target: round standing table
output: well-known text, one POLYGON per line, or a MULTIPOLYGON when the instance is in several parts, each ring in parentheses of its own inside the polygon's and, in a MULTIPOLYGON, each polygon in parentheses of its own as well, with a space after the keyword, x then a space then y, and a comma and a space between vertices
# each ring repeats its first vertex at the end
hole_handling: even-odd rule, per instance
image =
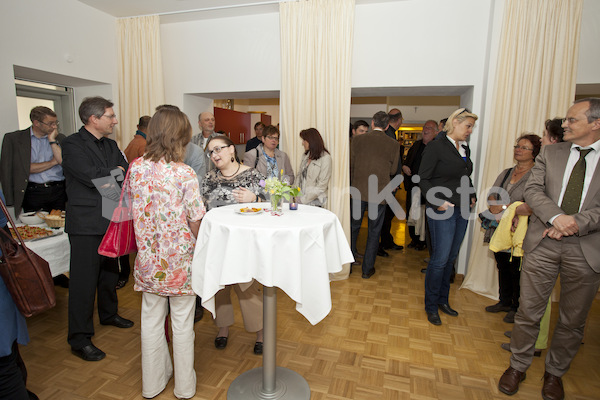
POLYGON ((238 283, 250 285, 253 279, 263 284, 263 321, 264 326, 263 367, 247 371, 234 380, 228 391, 228 399, 310 399, 310 389, 305 379, 294 371, 276 366, 276 290, 281 287, 296 303, 296 308, 313 326, 326 317, 331 309, 329 274, 340 271, 343 264, 353 262, 353 256, 339 221, 334 214, 322 208, 300 205, 297 210, 290 210, 285 203, 283 215, 273 215, 267 211, 256 214, 238 214, 241 207, 267 207, 260 204, 237 204, 212 209, 203 218, 197 241, 192 268, 192 288, 202 299, 203 306, 215 316, 215 294, 226 285, 238 283))

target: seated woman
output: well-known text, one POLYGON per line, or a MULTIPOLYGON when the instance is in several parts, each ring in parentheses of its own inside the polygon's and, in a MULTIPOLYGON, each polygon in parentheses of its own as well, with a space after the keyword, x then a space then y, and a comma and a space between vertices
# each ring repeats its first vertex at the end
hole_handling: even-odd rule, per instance
MULTIPOLYGON (((541 147, 541 138, 534 134, 524 134, 517 139, 517 143, 514 147, 514 157, 516 165, 501 172, 492 187, 504 189, 509 197, 507 204, 494 204, 489 206, 489 210, 499 222, 503 212, 508 206, 516 201, 524 202, 524 190, 534 164, 535 157, 539 154, 541 147)), ((484 308, 488 313, 508 312, 503 321, 512 324, 519 304, 521 257, 512 256, 510 250, 493 253, 497 263, 499 283, 499 296, 500 300, 497 304, 484 308)), ((531 215, 532 209, 525 203, 516 208, 516 215, 531 215)), ((496 228, 491 228, 486 230, 483 241, 488 243, 496 228)), ((490 195, 487 200, 499 203, 496 195, 490 195)))
POLYGON ((194 365, 194 327, 195 294, 191 287, 191 265, 200 221, 205 213, 205 207, 200 199, 199 184, 194 170, 183 162, 186 146, 191 140, 192 128, 185 114, 178 110, 161 109, 154 114, 148 127, 146 153, 131 163, 129 180, 134 228, 138 250, 134 268, 135 290, 142 292, 141 329, 142 361, 142 395, 147 398, 155 397, 163 391, 174 372, 175 376, 174 394, 178 398, 192 398, 196 391, 196 376, 194 365), (174 369, 173 367, 165 334, 164 323, 169 310, 172 324, 174 369))
MULTIPOLYGON (((209 140, 206 149, 207 155, 214 164, 216 168, 207 173, 202 183, 201 193, 209 210, 215 207, 237 203, 245 203, 261 201, 263 189, 260 185, 263 175, 249 166, 240 164, 234 143, 225 136, 217 136, 209 140)), ((224 349, 227 345, 230 326, 234 323, 234 315, 230 292, 233 285, 239 300, 246 331, 257 333, 256 343, 253 350, 255 354, 262 354, 263 346, 263 315, 262 286, 254 280, 247 289, 243 290, 238 284, 226 286, 215 295, 215 303, 216 315, 215 322, 219 330, 214 343, 217 349, 224 349)))
POLYGON ((297 183, 301 190, 300 203, 322 207, 326 204, 328 185, 331 175, 332 158, 325 146, 322 137, 316 128, 310 128, 299 132, 305 152, 300 165, 297 183))
POLYGON ((277 147, 279 143, 280 133, 276 126, 270 125, 264 129, 262 138, 263 142, 255 148, 245 153, 243 161, 244 165, 249 167, 254 168, 267 178, 274 177, 284 179, 290 184, 294 184, 294 173, 288 155, 284 152, 280 151, 277 147))

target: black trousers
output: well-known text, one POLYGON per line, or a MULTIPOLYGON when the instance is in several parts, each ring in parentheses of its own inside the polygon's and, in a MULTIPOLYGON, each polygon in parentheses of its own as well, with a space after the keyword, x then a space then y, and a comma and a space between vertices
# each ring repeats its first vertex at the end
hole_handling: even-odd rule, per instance
POLYGON ((28 185, 27 189, 26 189, 23 202, 22 207, 25 212, 36 211, 40 210, 49 212, 54 209, 65 210, 65 207, 67 199, 64 182, 61 184, 45 187, 28 185))
POLYGON ((502 304, 506 306, 510 306, 512 310, 517 311, 519 305, 520 287, 520 275, 521 257, 513 257, 511 262, 511 254, 506 252, 498 252, 494 254, 497 263, 499 282, 499 297, 502 304))
POLYGON ((14 341, 12 347, 12 353, 6 356, 0 358, 0 399, 13 400, 29 400, 30 398, 26 386, 27 373, 23 362, 19 353, 17 341, 14 341))
POLYGON ((392 221, 395 215, 390 207, 386 203, 385 208, 383 222, 381 229, 380 239, 380 244, 379 246, 383 248, 387 247, 391 247, 394 243, 393 239, 393 235, 391 233, 391 229, 392 221))
POLYGON ((116 286, 118 279, 118 265, 116 259, 102 256, 98 254, 98 248, 102 240, 103 235, 77 235, 69 234, 71 254, 70 265, 70 277, 68 311, 68 342, 73 349, 79 349, 91 343, 91 338, 94 334, 93 318, 94 306, 94 301, 97 293, 98 316, 101 322, 109 321, 117 315, 118 305, 118 300, 116 292, 116 286))

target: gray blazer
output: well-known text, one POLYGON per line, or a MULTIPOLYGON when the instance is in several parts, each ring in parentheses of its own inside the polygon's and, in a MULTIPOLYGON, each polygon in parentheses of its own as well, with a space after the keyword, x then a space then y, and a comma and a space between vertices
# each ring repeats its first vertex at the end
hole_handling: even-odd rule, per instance
MULTIPOLYGON (((266 177, 267 174, 267 162, 263 152, 264 148, 262 143, 260 145, 244 154, 243 164, 251 168, 255 168, 266 177), (257 153, 258 155, 258 162, 257 159, 257 153)), ((283 175, 288 177, 290 185, 294 183, 295 176, 289 158, 286 153, 279 150, 280 149, 274 149, 275 157, 277 164, 279 170, 283 169, 283 175)))
MULTIPOLYGON (((0 162, 0 179, 6 200, 6 205, 14 207, 15 216, 19 216, 30 174, 31 156, 31 141, 30 132, 31 127, 21 130, 5 134, 3 141, 0 162)), ((66 137, 62 134, 59 134, 56 139, 60 145, 66 137)))
MULTIPOLYGON (((542 235, 547 226, 547 222, 556 215, 564 213, 558 204, 558 200, 562 186, 562 182, 572 143, 565 142, 543 147, 541 152, 538 156, 525 189, 524 197, 528 205, 532 208, 534 213, 531 217, 529 227, 524 242, 523 248, 525 252, 531 251, 542 241, 542 235)), ((579 213, 573 215, 579 228, 577 236, 584 256, 587 262, 596 273, 600 273, 600 223, 600 162, 595 170, 585 198, 579 213)))

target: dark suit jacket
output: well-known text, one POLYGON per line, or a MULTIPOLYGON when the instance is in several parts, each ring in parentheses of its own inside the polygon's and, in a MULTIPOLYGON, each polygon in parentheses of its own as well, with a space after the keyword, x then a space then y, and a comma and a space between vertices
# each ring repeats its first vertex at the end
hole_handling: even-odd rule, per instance
POLYGON ((390 138, 382 131, 374 130, 362 135, 353 137, 351 145, 351 158, 350 162, 351 176, 351 185, 360 191, 362 201, 369 201, 368 192, 368 179, 370 175, 376 175, 378 179, 378 192, 381 192, 384 187, 390 182, 390 175, 394 175, 398 171, 400 145, 397 141, 390 138))
MULTIPOLYGON (((30 173, 31 155, 31 140, 30 131, 31 127, 26 129, 5 134, 3 141, 0 162, 1 166, 0 171, 0 179, 6 199, 6 205, 14 207, 15 214, 17 218, 20 213, 30 173)), ((57 141, 61 144, 66 137, 60 133, 57 137, 57 141)))
POLYGON ((128 165, 114 140, 104 138, 107 159, 102 155, 95 141, 95 137, 82 126, 80 131, 70 136, 63 141, 62 148, 63 162, 62 164, 66 181, 66 190, 69 201, 67 202, 65 231, 70 234, 85 235, 104 235, 110 221, 102 216, 102 197, 94 185, 92 179, 110 176, 111 171, 120 166, 127 170, 128 165))
MULTIPOLYGON (((466 145, 466 161, 462 159, 458 151, 447 138, 445 133, 443 132, 427 145, 423 153, 421 164, 418 173, 421 179, 419 183, 422 193, 426 196, 429 190, 435 187, 441 187, 449 189, 452 193, 450 197, 438 192, 434 195, 438 200, 439 204, 432 204, 428 202, 429 205, 435 208, 439 207, 444 201, 448 201, 456 206, 461 206, 460 201, 460 194, 456 191, 460 186, 461 180, 463 176, 469 177, 469 186, 474 187, 470 178, 473 170, 473 166, 470 156, 470 148, 466 145)), ((474 198, 476 194, 472 194, 469 198, 474 198)))
MULTIPOLYGON (((547 226, 547 222, 556 215, 564 213, 558 204, 558 200, 562 186, 562 182, 572 143, 566 142, 543 147, 537 158, 526 186, 524 196, 526 202, 532 208, 534 213, 531 217, 523 248, 525 252, 531 251, 542 241, 542 235, 547 226)), ((600 163, 598 163, 583 203, 580 212, 573 215, 579 227, 578 237, 581 248, 587 262, 595 272, 600 273, 600 163)))

